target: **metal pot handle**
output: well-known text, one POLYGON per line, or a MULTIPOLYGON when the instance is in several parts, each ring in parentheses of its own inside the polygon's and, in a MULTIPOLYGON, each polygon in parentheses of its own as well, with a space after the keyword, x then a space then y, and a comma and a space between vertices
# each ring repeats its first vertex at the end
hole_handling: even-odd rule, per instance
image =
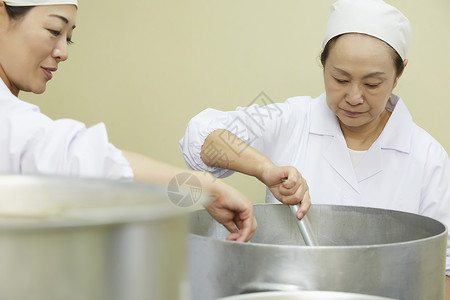
POLYGON ((240 294, 245 294, 261 292, 281 291, 286 292, 297 291, 301 291, 303 290, 300 286, 289 284, 272 283, 264 282, 252 282, 243 286, 240 292, 240 294))

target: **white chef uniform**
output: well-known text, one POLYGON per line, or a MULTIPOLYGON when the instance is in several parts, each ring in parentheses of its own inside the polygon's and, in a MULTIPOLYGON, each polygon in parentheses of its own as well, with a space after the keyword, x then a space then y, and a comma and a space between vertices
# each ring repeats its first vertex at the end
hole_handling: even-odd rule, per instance
MULTIPOLYGON (((387 105, 392 114, 382 133, 355 167, 353 164, 336 115, 327 107, 326 94, 315 99, 308 97, 297 97, 289 99, 285 102, 262 107, 255 105, 229 112, 207 109, 196 116, 189 122, 185 135, 178 143, 187 164, 192 169, 209 171, 219 178, 231 175, 233 171, 206 166, 200 157, 200 150, 207 136, 216 129, 227 129, 251 145, 279 166, 295 166, 307 180, 313 204, 326 204, 360 206, 406 211, 431 217, 440 221, 449 227, 450 223, 450 162, 447 154, 441 145, 426 132, 415 124, 405 105, 399 97, 392 95, 387 105)), ((450 275, 450 249, 447 247, 447 275, 450 275)), ((266 202, 277 202, 267 189, 266 202)), ((224 134, 223 139, 230 144, 235 142, 224 134)))
POLYGON ((40 112, 37 106, 22 101, 13 95, 4 83, 0 79, 0 173, 45 174, 90 177, 102 177, 116 179, 133 179, 133 173, 129 163, 118 149, 108 142, 107 132, 103 123, 98 124, 87 129, 83 123, 71 119, 52 120, 40 112))

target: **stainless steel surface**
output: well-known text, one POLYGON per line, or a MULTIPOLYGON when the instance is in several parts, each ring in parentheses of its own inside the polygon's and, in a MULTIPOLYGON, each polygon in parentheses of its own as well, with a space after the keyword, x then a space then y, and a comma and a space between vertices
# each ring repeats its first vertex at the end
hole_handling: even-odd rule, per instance
POLYGON ((299 207, 298 205, 289 205, 291 211, 295 218, 294 218, 304 241, 306 246, 318 246, 318 244, 312 232, 308 214, 306 214, 300 221, 296 216, 296 212, 298 211, 299 207))
POLYGON ((233 296, 217 299, 220 300, 394 300, 396 299, 375 296, 358 294, 350 293, 334 292, 318 291, 300 291, 298 292, 269 292, 257 293, 249 295, 243 295, 233 296))
POLYGON ((437 221, 423 216, 395 211, 370 208, 323 205, 313 205, 308 213, 312 230, 320 246, 298 246, 303 240, 288 206, 276 204, 263 204, 253 206, 259 226, 250 244, 226 241, 227 231, 213 220, 204 210, 194 212, 191 217, 190 251, 189 258, 191 289, 191 298, 197 300, 207 300, 249 292, 262 292, 260 286, 273 288, 273 284, 281 285, 291 291, 295 288, 299 290, 330 291, 374 295, 402 300, 444 299, 444 280, 447 231, 444 225, 437 221))
POLYGON ((0 299, 41 300, 103 300, 186 299, 187 290, 187 223, 185 211, 177 210, 167 198, 167 187, 162 186, 104 180, 4 175, 0 179, 0 299))

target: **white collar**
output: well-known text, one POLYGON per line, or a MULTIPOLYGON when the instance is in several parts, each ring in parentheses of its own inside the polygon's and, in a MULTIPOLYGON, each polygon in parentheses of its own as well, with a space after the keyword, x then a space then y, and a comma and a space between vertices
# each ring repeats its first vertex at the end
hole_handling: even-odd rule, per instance
MULTIPOLYGON (((392 149, 407 153, 410 151, 413 128, 412 118, 404 103, 401 98, 393 94, 387 104, 386 108, 392 112, 392 113, 383 131, 377 141, 382 149, 392 149)), ((324 93, 314 100, 311 109, 311 122, 310 133, 319 135, 338 136, 342 136, 342 132, 337 118, 335 115, 329 108, 326 101, 326 94, 324 93)))

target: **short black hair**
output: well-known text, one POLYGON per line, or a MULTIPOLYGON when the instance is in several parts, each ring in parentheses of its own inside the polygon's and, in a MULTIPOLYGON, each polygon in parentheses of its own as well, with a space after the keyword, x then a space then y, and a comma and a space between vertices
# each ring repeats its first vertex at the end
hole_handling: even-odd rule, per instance
POLYGON ((29 11, 31 9, 36 6, 10 6, 5 4, 6 10, 10 18, 14 20, 20 19, 22 17, 26 15, 29 11))

